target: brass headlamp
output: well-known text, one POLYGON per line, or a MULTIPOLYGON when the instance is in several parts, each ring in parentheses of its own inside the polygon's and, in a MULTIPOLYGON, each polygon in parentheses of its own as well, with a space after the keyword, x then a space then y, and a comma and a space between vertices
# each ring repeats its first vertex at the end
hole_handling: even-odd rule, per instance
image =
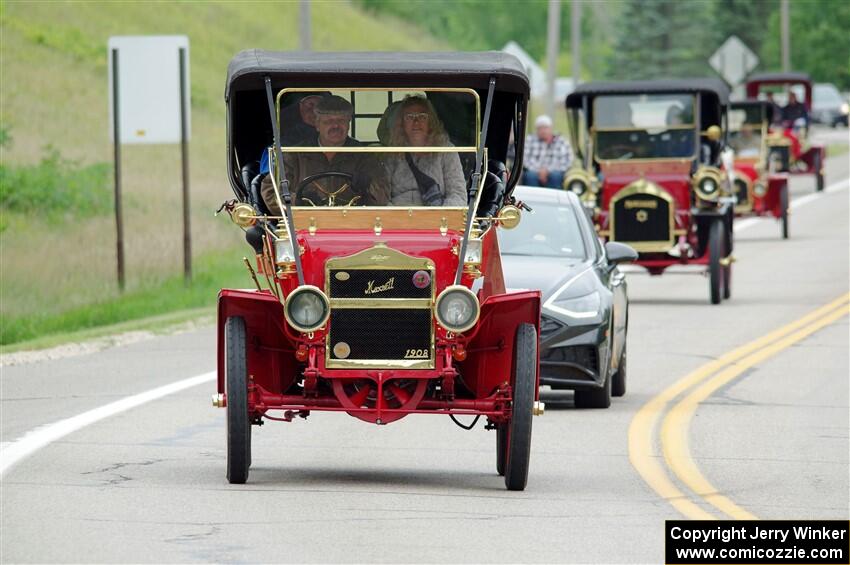
POLYGON ((720 198, 722 190, 723 176, 722 172, 716 167, 704 166, 698 169, 693 178, 692 182, 692 186, 696 194, 701 200, 709 202, 715 202, 720 198))
POLYGON ((598 193, 599 187, 595 177, 587 171, 583 169, 576 168, 569 171, 565 177, 562 187, 565 190, 573 192, 583 200, 587 200, 593 198, 598 193))

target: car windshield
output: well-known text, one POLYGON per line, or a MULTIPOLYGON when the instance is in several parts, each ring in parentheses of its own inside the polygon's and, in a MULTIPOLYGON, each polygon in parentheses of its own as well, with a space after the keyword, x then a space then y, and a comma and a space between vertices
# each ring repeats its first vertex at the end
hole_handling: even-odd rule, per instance
POLYGON ((818 106, 841 105, 844 101, 836 87, 831 84, 820 84, 814 86, 813 95, 813 100, 815 105, 818 106))
POLYGON ((596 158, 603 160, 624 160, 670 158, 692 158, 696 152, 695 141, 694 96, 685 94, 632 94, 634 95, 598 96, 594 102, 594 127, 596 134, 596 158))
POLYGON ((760 156, 762 136, 762 118, 763 106, 750 105, 730 109, 728 113, 728 121, 729 127, 728 142, 738 157, 755 157, 760 156))
POLYGON ((578 218, 573 207, 566 205, 553 205, 547 202, 536 203, 530 200, 525 200, 532 208, 532 212, 524 214, 522 220, 514 230, 499 230, 498 234, 500 250, 503 255, 514 255, 556 257, 584 260, 587 256, 578 218))
MULTIPOLYGON (((277 97, 284 171, 296 207, 384 206, 411 207, 425 206, 466 207, 478 140, 479 122, 479 99, 474 91, 466 89, 417 90, 379 89, 322 90, 298 88, 281 90, 277 97)), ((275 160, 266 156, 270 170, 275 173, 275 160)), ((263 195, 276 196, 268 190, 263 195)))

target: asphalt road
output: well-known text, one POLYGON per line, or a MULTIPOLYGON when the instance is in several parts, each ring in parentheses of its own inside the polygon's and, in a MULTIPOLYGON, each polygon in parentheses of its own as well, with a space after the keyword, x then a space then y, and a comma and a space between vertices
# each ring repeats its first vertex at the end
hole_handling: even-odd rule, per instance
MULTIPOLYGON (((635 416, 663 391, 716 358, 792 322, 848 292, 848 183, 850 155, 830 159, 827 169, 828 192, 794 207, 790 241, 779 240, 779 225, 770 219, 752 223, 737 234, 732 299, 719 306, 708 305, 708 279, 692 274, 656 277, 630 273, 629 392, 606 410, 575 410, 569 393, 549 398, 545 416, 535 419, 530 479, 526 492, 506 492, 495 470, 495 436, 479 427, 466 433, 446 418, 414 416, 385 427, 370 426, 344 415, 315 413, 309 420, 255 427, 252 470, 248 485, 232 486, 225 481, 224 411, 209 406, 214 383, 194 386, 90 424, 74 419, 62 425, 80 428, 53 441, 45 426, 154 388, 214 370, 213 329, 154 339, 84 356, 2 368, 0 399, 3 452, 7 455, 29 431, 41 429, 43 446, 4 473, 0 490, 0 562, 423 562, 663 562, 663 521, 684 516, 672 503, 686 501, 702 512, 724 519, 705 492, 688 487, 689 475, 675 476, 662 455, 675 444, 659 437, 665 416, 675 412, 672 402, 659 412, 653 426, 641 427, 635 416), (663 477, 648 477, 637 470, 641 459, 662 469, 663 477), (682 496, 665 496, 661 478, 672 483, 682 496), (637 440, 647 442, 649 453, 635 448, 637 440)), ((850 494, 850 410, 848 406, 848 317, 843 315, 767 357, 712 392, 697 407, 683 432, 692 463, 718 494, 758 518, 848 518, 850 494)), ((791 197, 803 198, 815 191, 812 177, 795 177, 791 197)))

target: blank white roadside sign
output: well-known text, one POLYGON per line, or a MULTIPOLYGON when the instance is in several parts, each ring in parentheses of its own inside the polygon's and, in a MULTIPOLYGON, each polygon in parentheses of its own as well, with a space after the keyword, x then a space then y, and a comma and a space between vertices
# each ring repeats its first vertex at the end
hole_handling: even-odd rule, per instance
POLYGON ((118 52, 118 89, 120 142, 126 144, 181 143, 180 92, 180 49, 184 49, 184 76, 186 124, 186 141, 190 139, 190 105, 189 42, 187 36, 112 36, 108 42, 109 64, 109 92, 110 138, 113 138, 114 100, 113 53, 118 52))

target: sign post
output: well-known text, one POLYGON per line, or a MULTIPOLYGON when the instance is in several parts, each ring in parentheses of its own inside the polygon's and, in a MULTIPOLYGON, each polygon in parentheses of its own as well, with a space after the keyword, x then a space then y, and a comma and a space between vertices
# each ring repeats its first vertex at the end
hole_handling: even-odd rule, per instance
POLYGON ((148 144, 181 143, 182 179, 184 279, 188 283, 191 279, 191 247, 188 143, 191 137, 189 74, 189 44, 187 36, 113 36, 109 40, 110 113, 115 160, 115 203, 117 238, 118 281, 121 291, 125 285, 123 225, 121 203, 121 144, 148 144))
MULTIPOLYGON (((114 202, 116 221, 116 239, 117 251, 116 255, 117 265, 117 278, 120 292, 125 289, 125 272, 122 205, 121 192, 121 161, 120 122, 116 118, 113 122, 114 164, 114 202)), ((111 71, 114 78, 112 82, 112 90, 114 113, 118 115, 119 109, 118 50, 114 48, 111 52, 112 60, 111 71)))
POLYGON ((186 62, 187 48, 179 47, 180 106, 181 140, 182 187, 183 207, 183 232, 184 254, 184 280, 187 284, 192 281, 191 245, 190 211, 189 192, 188 119, 187 108, 189 104, 186 88, 187 81, 186 62))

